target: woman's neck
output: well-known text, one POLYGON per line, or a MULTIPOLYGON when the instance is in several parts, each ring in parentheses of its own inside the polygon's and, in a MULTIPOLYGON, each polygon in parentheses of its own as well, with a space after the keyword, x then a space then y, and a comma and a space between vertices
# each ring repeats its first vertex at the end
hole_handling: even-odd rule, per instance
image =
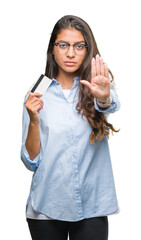
POLYGON ((74 77, 76 77, 76 74, 72 73, 74 74, 70 73, 59 73, 56 78, 57 82, 60 82, 63 89, 71 89, 74 81, 74 77))

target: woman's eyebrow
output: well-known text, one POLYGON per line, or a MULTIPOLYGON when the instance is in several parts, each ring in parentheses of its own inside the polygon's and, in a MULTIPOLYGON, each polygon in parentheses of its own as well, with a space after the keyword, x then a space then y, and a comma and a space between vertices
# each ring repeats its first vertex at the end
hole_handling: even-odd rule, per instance
POLYGON ((86 42, 82 40, 82 41, 75 42, 74 44, 79 43, 84 43, 86 42))
MULTIPOLYGON (((73 43, 75 44, 80 43, 85 43, 85 41, 81 40, 83 41, 79 41, 73 43)), ((69 42, 62 40, 57 41, 60 42, 71 44, 69 42)))

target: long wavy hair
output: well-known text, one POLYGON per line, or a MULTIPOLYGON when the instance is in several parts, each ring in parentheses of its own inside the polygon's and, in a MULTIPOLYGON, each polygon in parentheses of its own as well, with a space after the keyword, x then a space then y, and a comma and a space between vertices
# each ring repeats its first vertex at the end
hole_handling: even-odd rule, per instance
MULTIPOLYGON (((83 80, 91 81, 91 59, 97 55, 98 54, 100 55, 95 39, 91 30, 89 26, 85 21, 78 17, 71 15, 67 15, 63 17, 55 24, 55 25, 52 32, 49 43, 47 53, 47 60, 46 64, 45 75, 51 79, 56 77, 58 73, 58 66, 54 60, 53 51, 54 44, 56 40, 57 36, 61 31, 62 29, 73 28, 81 32, 84 37, 85 41, 87 45, 87 52, 82 64, 79 70, 78 71, 78 76, 83 80)), ((92 131, 90 137, 89 136, 90 143, 94 143, 95 140, 102 140, 105 136, 109 137, 109 130, 111 130, 115 132, 117 132, 114 128, 112 124, 108 123, 103 113, 97 111, 94 106, 94 98, 87 87, 79 82, 79 98, 78 102, 76 106, 78 113, 84 115, 87 119, 89 123, 92 128, 92 131)), ((109 73, 111 77, 111 83, 114 79, 113 76, 110 70, 109 69, 109 73)))

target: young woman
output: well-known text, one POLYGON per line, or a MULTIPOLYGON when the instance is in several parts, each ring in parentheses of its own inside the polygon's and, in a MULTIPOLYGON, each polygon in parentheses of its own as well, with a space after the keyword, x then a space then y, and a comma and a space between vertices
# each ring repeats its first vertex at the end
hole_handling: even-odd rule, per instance
POLYGON ((68 232, 70 240, 108 240, 108 221, 107 216, 118 211, 118 207, 110 158, 108 144, 109 130, 116 131, 112 124, 108 123, 107 119, 107 115, 119 109, 119 103, 117 95, 112 85, 113 77, 107 66, 101 57, 91 30, 87 23, 78 17, 67 15, 60 19, 56 24, 53 30, 50 40, 47 53, 47 61, 45 75, 53 81, 43 96, 37 92, 27 94, 25 101, 23 113, 23 136, 21 152, 21 158, 28 169, 34 172, 29 197, 27 202, 26 215, 31 235, 33 240, 67 240, 68 232))

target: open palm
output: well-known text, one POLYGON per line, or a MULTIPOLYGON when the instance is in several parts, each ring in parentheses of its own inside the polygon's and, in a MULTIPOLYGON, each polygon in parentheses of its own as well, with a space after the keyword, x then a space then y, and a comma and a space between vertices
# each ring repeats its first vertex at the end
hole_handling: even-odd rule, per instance
POLYGON ((108 68, 106 64, 104 63, 102 58, 98 55, 97 54, 95 59, 93 58, 91 62, 91 82, 85 81, 87 80, 81 80, 80 82, 89 88, 91 93, 93 94, 96 99, 102 102, 105 102, 110 95, 110 82, 108 68))

